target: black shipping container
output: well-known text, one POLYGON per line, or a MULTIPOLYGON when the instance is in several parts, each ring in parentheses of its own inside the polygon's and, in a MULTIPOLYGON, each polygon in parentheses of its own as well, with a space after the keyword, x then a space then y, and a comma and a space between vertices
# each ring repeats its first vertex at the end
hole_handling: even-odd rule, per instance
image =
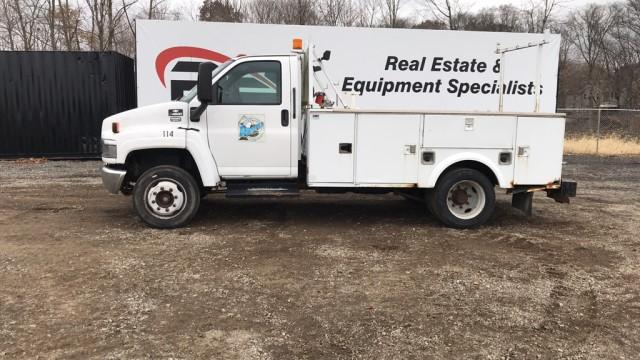
POLYGON ((102 120, 110 115, 133 108, 136 104, 134 62, 129 57, 113 52, 17 51, 0 51, 0 158, 41 156, 64 158, 81 158, 100 157, 100 129, 102 120))

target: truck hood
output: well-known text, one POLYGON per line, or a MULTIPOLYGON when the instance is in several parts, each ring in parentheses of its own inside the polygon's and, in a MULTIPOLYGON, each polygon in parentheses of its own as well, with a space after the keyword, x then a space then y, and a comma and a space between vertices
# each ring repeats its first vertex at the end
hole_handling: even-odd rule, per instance
POLYGON ((144 131, 144 129, 152 129, 156 126, 169 124, 180 126, 187 126, 189 111, 189 104, 184 102, 174 101, 150 105, 137 108, 116 114, 106 118, 102 121, 101 135, 103 140, 115 140, 123 134, 144 131), (119 123, 120 133, 116 134, 112 132, 112 123, 119 123))

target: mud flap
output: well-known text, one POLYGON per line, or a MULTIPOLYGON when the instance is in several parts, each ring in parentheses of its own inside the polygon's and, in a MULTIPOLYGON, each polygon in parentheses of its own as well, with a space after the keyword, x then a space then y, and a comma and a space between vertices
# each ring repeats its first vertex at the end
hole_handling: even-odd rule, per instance
POLYGON ((512 194, 512 207, 516 208, 524 212, 526 216, 531 216, 533 213, 532 205, 533 201, 533 192, 529 192, 523 191, 525 192, 520 192, 512 194))
POLYGON ((554 199, 556 202, 563 203, 570 203, 570 197, 576 197, 577 189, 577 182, 569 180, 562 180, 561 185, 559 189, 547 190, 547 196, 554 199))

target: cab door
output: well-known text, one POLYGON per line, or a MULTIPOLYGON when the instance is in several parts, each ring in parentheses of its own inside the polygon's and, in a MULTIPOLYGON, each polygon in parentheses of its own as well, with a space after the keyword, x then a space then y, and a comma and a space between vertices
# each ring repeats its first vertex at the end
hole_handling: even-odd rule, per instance
POLYGON ((214 104, 208 106, 206 113, 208 141, 221 178, 280 178, 292 176, 291 153, 291 86, 289 57, 260 57, 240 59, 214 83, 214 104))

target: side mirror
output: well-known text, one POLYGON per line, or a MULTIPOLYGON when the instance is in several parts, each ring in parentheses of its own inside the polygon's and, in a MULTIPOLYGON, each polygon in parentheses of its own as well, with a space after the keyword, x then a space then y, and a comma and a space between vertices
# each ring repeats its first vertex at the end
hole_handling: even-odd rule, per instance
POLYGON ((205 62, 200 64, 198 68, 197 91, 197 97, 200 103, 200 104, 196 109, 192 110, 190 118, 192 122, 198 122, 202 114, 206 109, 209 103, 213 100, 212 79, 212 73, 216 66, 216 65, 210 62, 205 62))
POLYGON ((325 50, 320 60, 325 61, 326 61, 330 60, 331 52, 330 50, 325 50))
POLYGON ((199 63, 198 71, 197 88, 197 92, 198 100, 202 103, 209 103, 213 99, 212 95, 212 72, 217 66, 211 62, 205 62, 200 64, 199 63))

